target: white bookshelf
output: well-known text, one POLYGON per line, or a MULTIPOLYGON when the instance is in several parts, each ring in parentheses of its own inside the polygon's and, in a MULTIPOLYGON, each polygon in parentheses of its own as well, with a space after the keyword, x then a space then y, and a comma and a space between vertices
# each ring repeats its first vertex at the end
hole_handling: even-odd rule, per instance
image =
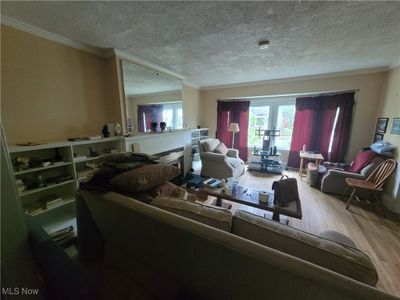
POLYGON ((191 136, 192 138, 192 161, 193 163, 198 162, 200 162, 199 147, 201 139, 202 140, 209 138, 209 128, 201 128, 199 129, 194 129, 191 136))
POLYGON ((50 207, 37 212, 31 217, 37 219, 38 221, 46 231, 50 232, 65 226, 73 225, 76 231, 75 208, 75 193, 80 183, 85 180, 90 169, 86 164, 89 163, 96 163, 111 153, 124 151, 125 145, 123 137, 112 137, 102 139, 67 142, 59 142, 28 146, 9 146, 9 153, 12 163, 18 157, 25 157, 39 164, 25 169, 18 169, 14 167, 14 175, 17 182, 26 182, 42 179, 38 186, 23 190, 17 190, 22 202, 22 209, 24 212, 33 207, 38 207, 40 204, 39 199, 44 196, 53 194, 63 199, 59 204, 50 207), (56 152, 56 148, 61 157, 60 161, 55 162, 56 152), (53 179, 65 177, 65 180, 58 182, 53 179), (45 166, 40 165, 41 160, 47 162, 45 166), (93 150, 96 156, 93 156, 93 150), (85 157, 80 160, 79 157, 85 157))

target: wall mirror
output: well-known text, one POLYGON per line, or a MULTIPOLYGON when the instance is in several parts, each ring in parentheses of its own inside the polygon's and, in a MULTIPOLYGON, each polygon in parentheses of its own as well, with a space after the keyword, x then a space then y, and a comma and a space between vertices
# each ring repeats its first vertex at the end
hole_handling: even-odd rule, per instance
POLYGON ((127 128, 128 132, 160 132, 173 130, 183 128, 182 93, 182 82, 181 80, 154 70, 126 61, 122 60, 122 67, 127 119, 127 128))

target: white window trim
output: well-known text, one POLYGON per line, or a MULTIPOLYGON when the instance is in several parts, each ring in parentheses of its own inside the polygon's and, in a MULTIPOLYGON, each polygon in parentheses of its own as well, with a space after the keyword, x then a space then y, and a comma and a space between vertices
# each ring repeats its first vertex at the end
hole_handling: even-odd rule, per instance
POLYGON ((290 98, 284 97, 286 98, 266 98, 254 99, 250 101, 250 107, 259 107, 268 106, 270 107, 269 114, 269 120, 268 129, 272 129, 277 126, 278 111, 279 107, 279 106, 286 105, 295 105, 296 101, 296 98, 290 98))

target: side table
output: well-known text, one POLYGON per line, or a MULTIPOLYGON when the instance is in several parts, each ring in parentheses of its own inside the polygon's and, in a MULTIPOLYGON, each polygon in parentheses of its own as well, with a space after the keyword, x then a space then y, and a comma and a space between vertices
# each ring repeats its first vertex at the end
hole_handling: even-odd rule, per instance
POLYGON ((303 169, 304 159, 313 160, 314 160, 317 166, 319 165, 322 160, 324 160, 324 158, 321 153, 316 154, 311 152, 305 151, 300 151, 299 156, 300 156, 300 160, 299 173, 300 180, 302 180, 303 173, 303 169))

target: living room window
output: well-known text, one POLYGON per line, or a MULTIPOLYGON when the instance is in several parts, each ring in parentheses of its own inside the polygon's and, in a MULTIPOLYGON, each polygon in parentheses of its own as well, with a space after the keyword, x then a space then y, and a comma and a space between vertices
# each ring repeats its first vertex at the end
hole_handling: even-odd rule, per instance
POLYGON ((171 103, 167 104, 163 104, 163 120, 168 124, 174 129, 177 129, 182 128, 182 104, 180 103, 171 103))
POLYGON ((181 129, 183 124, 182 111, 182 101, 178 101, 174 102, 163 102, 144 105, 138 105, 138 109, 137 113, 138 117, 138 132, 146 132, 150 130, 151 126, 151 122, 155 122, 159 124, 161 122, 165 122, 168 128, 173 129, 181 129))
POLYGON ((253 147, 262 148, 262 138, 264 130, 276 128, 276 129, 280 130, 280 136, 275 139, 275 144, 279 150, 289 150, 292 136, 295 112, 295 99, 289 98, 279 99, 278 97, 273 99, 256 99, 252 101, 250 105, 249 116, 248 139, 248 147, 253 148, 253 147))

